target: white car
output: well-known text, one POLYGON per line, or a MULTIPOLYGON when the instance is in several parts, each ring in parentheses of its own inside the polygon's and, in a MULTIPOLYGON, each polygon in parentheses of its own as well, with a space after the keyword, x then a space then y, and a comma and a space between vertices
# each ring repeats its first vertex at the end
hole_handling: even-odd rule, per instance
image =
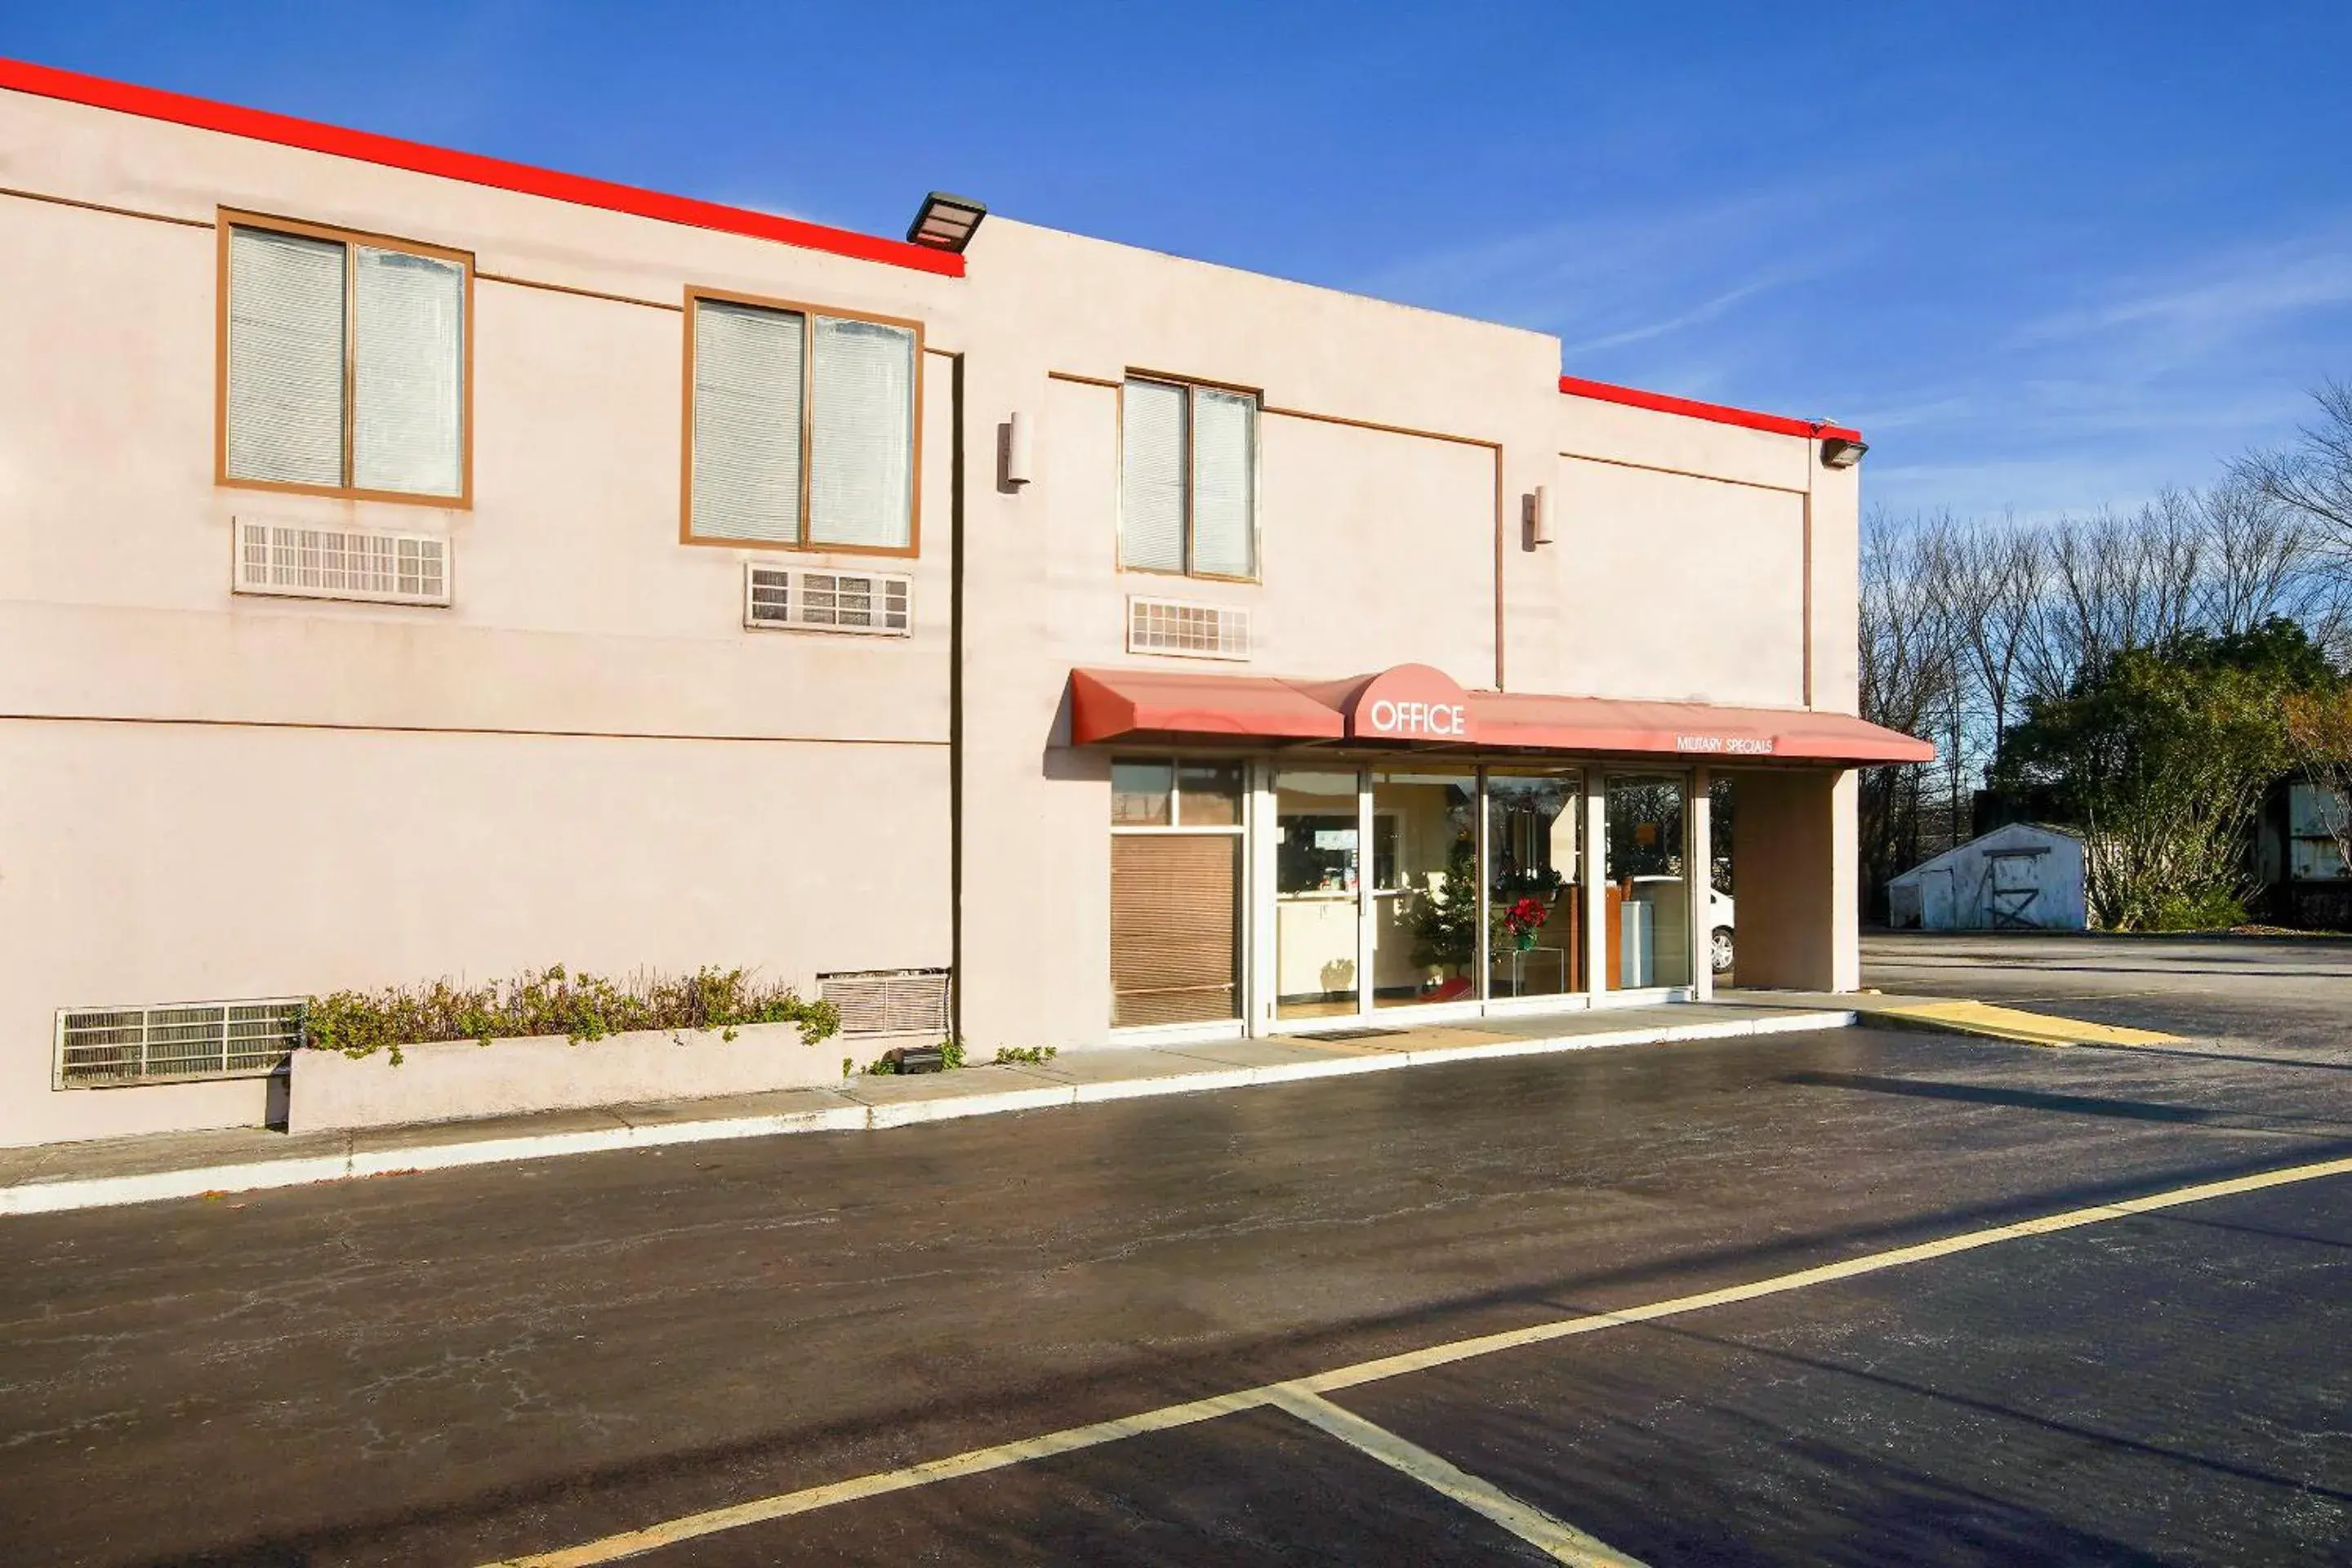
MULTIPOLYGON (((1708 895, 1709 951, 1712 973, 1721 975, 1733 970, 1735 957, 1735 902, 1733 897, 1710 885, 1708 895)), ((1663 876, 1637 876, 1631 879, 1636 883, 1679 883, 1681 879, 1663 876)))

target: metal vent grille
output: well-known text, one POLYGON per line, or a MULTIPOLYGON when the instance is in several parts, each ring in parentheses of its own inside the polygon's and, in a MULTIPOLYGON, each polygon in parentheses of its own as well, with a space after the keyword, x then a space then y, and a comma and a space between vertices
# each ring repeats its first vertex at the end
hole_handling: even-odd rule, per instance
POLYGON ((439 537, 304 528, 240 521, 234 588, 237 593, 440 605, 451 604, 449 542, 439 537))
POLYGON ((1251 653, 1251 622, 1249 610, 1238 607, 1134 597, 1129 600, 1128 651, 1230 659, 1247 659, 1251 653))
POLYGON ((274 999, 60 1010, 57 1019, 57 1082, 59 1087, 89 1087, 265 1075, 274 1070, 301 1041, 304 1004, 298 999, 274 999))
POLYGON ((913 1035, 944 1036, 950 1026, 949 972, 935 969, 844 973, 818 975, 821 997, 839 1007, 843 1036, 913 1035))
POLYGON ((747 565, 744 623, 751 628, 785 628, 884 636, 908 636, 911 625, 911 581, 907 577, 747 565))

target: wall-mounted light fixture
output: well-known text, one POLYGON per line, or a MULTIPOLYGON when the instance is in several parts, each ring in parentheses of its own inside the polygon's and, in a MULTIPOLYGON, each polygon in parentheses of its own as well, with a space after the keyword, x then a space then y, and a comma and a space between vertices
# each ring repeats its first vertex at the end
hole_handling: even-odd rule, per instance
POLYGON ((1825 467, 1839 469, 1851 468, 1857 465, 1867 450, 1867 444, 1857 438, 1832 436, 1823 437, 1821 444, 1822 461, 1825 467))
POLYGON ((1003 427, 1002 466, 1003 484, 1010 489, 1030 483, 1034 476, 1034 439, 1032 420, 1026 413, 1016 410, 1011 414, 1003 427))
POLYGON ((1539 485, 1525 499, 1524 514, 1525 530, 1530 549, 1552 543, 1554 520, 1551 487, 1539 485))
POLYGON ((908 231, 907 241, 928 247, 959 254, 963 252, 988 210, 983 203, 935 191, 928 195, 908 231))

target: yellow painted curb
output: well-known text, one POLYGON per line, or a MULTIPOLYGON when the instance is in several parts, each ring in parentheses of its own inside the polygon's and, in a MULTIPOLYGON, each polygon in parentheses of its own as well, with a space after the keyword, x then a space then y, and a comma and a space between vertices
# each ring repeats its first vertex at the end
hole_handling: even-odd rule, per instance
POLYGON ((2059 1017, 1966 1000, 1956 1000, 1902 1005, 1872 1010, 1872 1016, 1908 1020, 1960 1033, 2052 1047, 2073 1045, 2141 1046, 2176 1045, 2188 1043, 2180 1037, 2156 1031, 2059 1017))

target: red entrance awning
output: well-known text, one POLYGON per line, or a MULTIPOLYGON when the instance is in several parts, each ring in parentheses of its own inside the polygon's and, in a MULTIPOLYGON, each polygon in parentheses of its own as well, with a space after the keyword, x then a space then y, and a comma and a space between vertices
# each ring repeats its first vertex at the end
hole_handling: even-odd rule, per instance
POLYGON ((1149 670, 1076 669, 1071 675, 1074 744, 1089 744, 1138 733, 1305 741, 1343 738, 1346 731, 1340 711, 1292 684, 1274 679, 1149 670))
POLYGON ((1374 675, 1313 682, 1246 676, 1140 669, 1076 669, 1071 676, 1073 743, 1096 744, 1148 736, 1174 741, 1255 740, 1296 743, 1358 739, 1444 747, 1861 765, 1931 761, 1933 744, 1848 715, 1819 711, 1465 690, 1441 672, 1424 666, 1402 666, 1374 675))
POLYGON ((1937 750, 1931 742, 1847 715, 1816 710, 1765 709, 1479 691, 1469 696, 1474 726, 1480 742, 1487 746, 1727 758, 1759 758, 1857 765, 1933 761, 1937 750))

